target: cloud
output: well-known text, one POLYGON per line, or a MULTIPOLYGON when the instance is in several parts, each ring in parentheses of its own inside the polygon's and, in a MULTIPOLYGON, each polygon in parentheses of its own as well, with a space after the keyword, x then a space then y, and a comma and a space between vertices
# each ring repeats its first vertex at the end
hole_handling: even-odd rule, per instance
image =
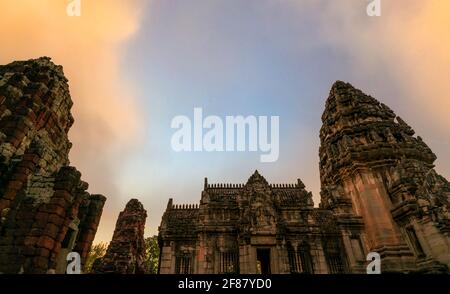
POLYGON ((402 6, 392 4, 392 8, 404 12, 398 16, 391 14, 386 19, 389 23, 384 26, 381 46, 387 46, 391 43, 393 57, 398 61, 390 65, 397 79, 402 81, 403 86, 409 95, 416 98, 414 102, 425 112, 420 119, 428 121, 433 116, 432 122, 439 131, 449 133, 450 119, 448 112, 450 105, 450 85, 449 81, 450 73, 450 1, 429 0, 420 2, 409 8, 406 4, 402 6), (393 30, 387 30, 390 26, 393 30))
MULTIPOLYGON (((75 118, 75 123, 69 134, 73 147, 70 155, 72 164, 82 172, 84 180, 90 183, 90 192, 108 195, 107 207, 117 212, 123 203, 118 204, 118 189, 115 184, 115 172, 120 169, 121 161, 132 146, 138 143, 140 135, 141 114, 133 94, 132 87, 125 79, 122 72, 121 53, 127 41, 137 32, 141 18, 139 12, 144 4, 137 0, 81 0, 81 17, 69 17, 66 13, 66 6, 72 1, 58 0, 2 0, 0 4, 0 63, 4 64, 16 60, 22 60, 44 56, 50 56, 56 64, 63 65, 65 73, 69 80, 69 84, 74 105, 72 111, 75 118)), ((101 218, 104 226, 100 238, 107 240, 112 233, 115 217, 101 218)))
POLYGON ((342 69, 342 76, 351 77, 354 84, 380 99, 393 108, 396 113, 404 118, 430 146, 437 155, 438 170, 448 177, 450 173, 450 156, 448 152, 450 145, 450 117, 447 112, 450 107, 450 1, 434 0, 404 0, 392 1, 382 0, 382 15, 378 17, 369 17, 366 13, 366 6, 371 1, 354 0, 330 1, 326 0, 289 1, 298 11, 300 19, 309 15, 315 15, 315 41, 340 52, 352 66, 342 69))
MULTIPOLYGON (((70 84, 75 122, 69 134, 74 145, 71 154, 72 164, 82 171, 84 180, 90 182, 90 191, 109 196, 97 240, 109 240, 118 211, 124 208, 126 199, 135 195, 124 195, 129 191, 140 191, 135 169, 128 169, 127 180, 121 182, 119 174, 133 148, 139 145, 144 116, 134 97, 133 86, 124 76, 121 55, 123 48, 140 27, 142 6, 148 3, 142 0, 82 0, 82 17, 70 17, 66 16, 66 6, 71 0, 0 0, 0 63, 7 63, 13 60, 34 58, 45 55, 52 57, 55 63, 63 65, 70 84), (136 183, 118 188, 118 182, 136 183)), ((370 17, 366 15, 367 0, 284 0, 246 1, 247 9, 254 3, 260 10, 249 10, 252 16, 265 12, 266 26, 257 29, 271 36, 271 41, 289 45, 284 39, 293 36, 293 49, 301 56, 304 50, 324 46, 342 54, 346 59, 336 64, 345 64, 349 60, 352 66, 341 69, 343 76, 354 78, 355 85, 383 100, 416 129, 438 154, 439 162, 450 162, 448 153, 450 117, 447 113, 450 106, 450 34, 450 1, 436 0, 382 0, 382 17, 370 17), (402 97, 389 97, 379 93, 398 93, 386 89, 395 85, 402 97), (301 28, 292 31, 296 25, 301 28)), ((245 34, 253 31, 250 24, 257 24, 256 20, 227 22, 226 29, 219 30, 223 13, 230 13, 228 20, 235 16, 230 2, 196 1, 176 9, 170 8, 170 17, 154 17, 165 26, 162 31, 182 54, 157 55, 166 65, 176 61, 176 67, 170 69, 180 71, 184 69, 181 57, 191 50, 198 68, 202 60, 208 61, 204 71, 208 85, 219 76, 219 87, 228 76, 233 76, 234 62, 247 51, 237 50, 249 48, 254 53, 252 46, 237 47, 233 44, 253 44, 259 35, 245 34), (207 58, 203 58, 203 47, 209 49, 207 58), (211 75, 210 68, 215 68, 215 74, 211 75)), ((147 162, 138 159, 141 165, 147 167, 147 162)), ((445 176, 449 174, 450 167, 447 163, 445 176)), ((155 172, 159 177, 163 171, 159 170, 155 172)))
POLYGON ((422 1, 418 0, 382 1, 382 17, 368 17, 365 13, 365 7, 369 1, 351 0, 344 1, 327 1, 315 2, 323 11, 320 23, 323 40, 347 53, 353 61, 353 70, 365 73, 372 72, 382 77, 387 71, 408 98, 408 102, 412 102, 411 109, 421 109, 423 117, 410 117, 411 121, 429 122, 441 132, 447 132, 450 124, 450 118, 447 114, 450 103, 450 84, 448 80, 450 73, 450 2, 438 0, 422 1), (431 122, 428 117, 434 117, 431 122))

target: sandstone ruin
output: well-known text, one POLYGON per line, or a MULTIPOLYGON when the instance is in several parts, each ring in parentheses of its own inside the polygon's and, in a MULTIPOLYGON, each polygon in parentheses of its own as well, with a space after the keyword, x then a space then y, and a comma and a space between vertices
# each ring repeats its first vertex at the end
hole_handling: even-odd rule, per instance
POLYGON ((246 273, 366 273, 367 255, 371 252, 379 253, 382 261, 381 268, 382 273, 396 272, 405 273, 446 273, 450 264, 450 214, 448 210, 450 197, 450 183, 432 168, 436 157, 420 137, 414 137, 414 131, 388 107, 344 82, 336 82, 330 92, 322 119, 320 155, 321 201, 319 208, 314 208, 311 195, 300 181, 289 184, 270 184, 256 171, 245 184, 209 184, 206 178, 199 205, 174 205, 170 198, 159 228, 160 262, 159 273, 246 273))
POLYGON ((100 274, 110 273, 121 274, 141 274, 145 273, 145 247, 144 232, 147 213, 142 204, 136 199, 131 199, 127 204, 125 208, 119 215, 112 240, 109 245, 105 256, 96 260, 93 266, 93 273, 100 274))
POLYGON ((340 233, 331 211, 314 208, 311 193, 305 190, 304 184, 300 181, 290 184, 269 184, 264 177, 256 171, 245 184, 210 184, 205 180, 200 205, 174 205, 170 199, 160 227, 160 244, 161 254, 160 273, 246 273, 250 274, 261 273, 265 274, 276 273, 326 273, 327 269, 324 252, 322 248, 322 240, 326 240, 326 246, 332 248, 328 256, 333 262, 333 272, 344 272, 344 263, 340 233))
POLYGON ((450 263, 450 214, 449 210, 450 194, 450 183, 434 170, 435 155, 419 136, 415 137, 413 129, 384 104, 343 82, 336 82, 331 90, 322 119, 323 125, 320 132, 321 144, 320 150, 321 198, 321 208, 330 209, 338 219, 339 226, 343 236, 350 271, 356 271, 359 266, 358 255, 352 250, 355 239, 361 237, 365 252, 379 252, 383 261, 383 272, 446 272, 450 263))
MULTIPOLYGON (((384 104, 343 82, 336 82, 331 89, 322 118, 320 156, 321 200, 319 207, 314 207, 311 194, 300 180, 287 184, 271 184, 257 171, 243 184, 212 184, 205 181, 199 205, 176 205, 170 198, 159 229, 160 273, 365 273, 368 253, 377 252, 382 258, 382 273, 448 273, 450 264, 450 183, 434 170, 435 155, 409 125, 384 104)), ((33 60, 15 62, 0 67, 0 273, 64 273, 67 265, 66 256, 73 251, 79 253, 83 264, 94 239, 106 198, 101 195, 92 195, 87 192, 88 184, 81 180, 81 173, 69 164, 70 141, 67 134, 74 121, 71 112, 72 102, 67 81, 60 66, 54 65, 48 57, 33 60)), ((145 273, 145 253, 144 228, 147 214, 139 200, 131 199, 119 216, 113 238, 104 257, 96 261, 93 267, 94 273, 145 273)))
POLYGON ((33 60, 14 62, 0 67, 0 273, 64 273, 66 269, 66 257, 69 252, 74 251, 79 253, 83 264, 96 233, 106 198, 101 195, 91 195, 87 192, 88 184, 82 181, 80 172, 74 167, 69 166, 69 151, 72 145, 68 138, 68 132, 74 121, 71 112, 72 102, 69 92, 68 82, 63 73, 62 67, 54 65, 49 58, 45 57, 33 60))

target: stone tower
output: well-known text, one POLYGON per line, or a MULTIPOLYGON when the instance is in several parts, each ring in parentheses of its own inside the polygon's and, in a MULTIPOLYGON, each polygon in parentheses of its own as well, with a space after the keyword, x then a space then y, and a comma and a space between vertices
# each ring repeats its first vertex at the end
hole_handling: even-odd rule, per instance
POLYGON ((112 240, 109 245, 106 253, 104 257, 96 260, 93 266, 93 273, 99 273, 134 274, 141 274, 145 273, 145 247, 144 232, 147 213, 142 204, 136 199, 131 199, 127 204, 124 210, 119 214, 112 240))
POLYGON ((87 192, 88 184, 81 180, 81 173, 69 165, 69 152, 72 145, 68 137, 68 132, 74 121, 71 113, 72 101, 70 96, 68 82, 63 73, 62 67, 54 64, 47 57, 33 60, 15 62, 0 67, 0 272, 9 273, 44 273, 49 272, 64 273, 66 269, 66 257, 69 252, 74 251, 79 253, 83 264, 95 236, 106 197, 99 195, 91 195, 87 192))
POLYGON ((437 158, 420 137, 414 136, 414 130, 384 104, 346 83, 338 81, 332 86, 322 118, 323 125, 320 132, 321 145, 320 149, 321 203, 319 207, 332 210, 338 220, 351 271, 358 272, 362 270, 363 260, 356 253, 355 246, 362 246, 363 251, 380 253, 382 262, 382 272, 445 272, 450 264, 450 214, 449 210, 450 184, 446 179, 436 173, 433 163, 437 158))

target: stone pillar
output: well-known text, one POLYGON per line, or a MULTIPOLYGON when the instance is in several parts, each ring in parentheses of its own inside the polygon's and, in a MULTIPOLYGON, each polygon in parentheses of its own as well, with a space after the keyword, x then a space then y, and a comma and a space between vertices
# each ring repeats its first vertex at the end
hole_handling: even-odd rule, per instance
POLYGON ((344 181, 344 189, 347 195, 350 195, 357 214, 361 216, 364 222, 364 227, 367 238, 370 252, 378 252, 382 257, 384 271, 399 271, 414 267, 414 257, 402 236, 398 226, 395 222, 391 213, 392 205, 384 185, 379 181, 376 175, 368 171, 362 171, 353 177, 351 181, 344 181))
POLYGON ((147 213, 142 204, 136 199, 131 199, 127 204, 125 208, 120 214, 117 221, 116 226, 112 240, 109 245, 106 253, 104 257, 94 263, 93 268, 93 273, 106 273, 129 274, 140 274, 145 273, 145 249, 144 230, 147 213))
POLYGON ((96 194, 92 194, 88 199, 84 199, 80 205, 78 216, 80 220, 80 224, 78 226, 78 234, 76 243, 73 249, 74 251, 79 253, 81 258, 81 262, 82 266, 83 266, 91 248, 94 239, 98 228, 104 205, 106 198, 102 195, 96 194))
POLYGON ((314 273, 317 274, 328 274, 329 272, 322 244, 319 238, 315 238, 314 241, 313 246, 311 246, 311 256, 313 260, 314 269, 314 273))
POLYGON ((288 251, 285 245, 284 244, 280 244, 276 246, 276 247, 278 258, 277 257, 278 263, 278 273, 283 274, 290 274, 290 266, 289 262, 288 251))
POLYGON ((271 274, 280 274, 282 265, 281 266, 281 261, 279 249, 277 246, 272 246, 270 249, 270 258, 271 270, 271 274))
POLYGON ((239 255, 240 273, 243 274, 255 274, 256 272, 256 251, 248 244, 244 244, 246 245, 240 245, 239 250, 239 255))
POLYGON ((161 248, 160 255, 160 263, 159 268, 160 266, 159 273, 162 274, 172 274, 172 259, 173 253, 172 255, 172 250, 171 246, 164 246, 161 248))

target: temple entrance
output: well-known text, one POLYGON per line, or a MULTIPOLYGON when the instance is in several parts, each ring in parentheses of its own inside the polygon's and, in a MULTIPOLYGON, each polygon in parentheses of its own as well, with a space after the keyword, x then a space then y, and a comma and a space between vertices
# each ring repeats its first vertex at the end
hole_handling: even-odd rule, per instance
POLYGON ((271 274, 271 270, 270 263, 271 260, 270 255, 270 249, 268 248, 258 248, 257 251, 257 273, 260 274, 271 274))

